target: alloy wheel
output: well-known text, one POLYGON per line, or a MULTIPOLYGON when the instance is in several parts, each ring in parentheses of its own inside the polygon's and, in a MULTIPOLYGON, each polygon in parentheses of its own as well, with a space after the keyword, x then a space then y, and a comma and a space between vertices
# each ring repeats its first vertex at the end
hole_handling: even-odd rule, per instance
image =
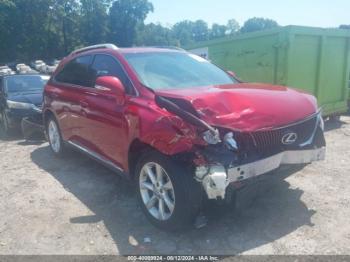
POLYGON ((162 166, 156 163, 151 162, 145 164, 141 170, 141 173, 139 177, 139 187, 143 203, 150 214, 156 219, 161 221, 165 221, 169 219, 172 215, 174 211, 175 207, 175 197, 174 188, 171 180, 169 176, 162 166))
POLYGON ((52 150, 56 153, 59 153, 61 146, 60 136, 57 124, 52 120, 50 120, 48 128, 48 136, 52 150))

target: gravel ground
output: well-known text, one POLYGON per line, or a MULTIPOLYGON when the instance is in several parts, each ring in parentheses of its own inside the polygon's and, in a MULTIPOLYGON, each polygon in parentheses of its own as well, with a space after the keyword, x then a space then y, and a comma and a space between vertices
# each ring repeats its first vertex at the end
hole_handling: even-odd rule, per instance
POLYGON ((208 215, 209 221, 208 226, 200 230, 194 229, 184 233, 171 234, 159 231, 149 224, 138 207, 132 186, 105 168, 79 153, 72 152, 63 160, 57 159, 51 154, 47 143, 39 144, 31 144, 15 138, 0 141, 0 254, 85 254, 109 254, 220 254, 224 255, 243 254, 337 254, 350 255, 350 129, 350 117, 345 116, 339 124, 327 124, 326 136, 328 145, 327 161, 315 163, 293 174, 283 171, 276 172, 241 194, 239 210, 214 208, 208 215))

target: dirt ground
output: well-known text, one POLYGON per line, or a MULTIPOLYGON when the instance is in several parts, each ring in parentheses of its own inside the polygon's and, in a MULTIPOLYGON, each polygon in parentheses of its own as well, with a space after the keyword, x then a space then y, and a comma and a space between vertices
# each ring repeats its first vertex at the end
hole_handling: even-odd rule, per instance
POLYGON ((138 208, 132 186, 107 169, 79 153, 73 152, 64 160, 57 159, 51 154, 47 143, 39 144, 30 144, 16 137, 0 141, 0 254, 109 254, 219 254, 223 255, 244 254, 350 254, 350 116, 344 116, 338 124, 328 123, 326 135, 328 146, 327 161, 315 163, 293 174, 282 171, 276 173, 242 193, 239 211, 229 208, 227 210, 215 209, 209 214, 209 224, 203 229, 173 234, 162 232, 150 225, 138 208))

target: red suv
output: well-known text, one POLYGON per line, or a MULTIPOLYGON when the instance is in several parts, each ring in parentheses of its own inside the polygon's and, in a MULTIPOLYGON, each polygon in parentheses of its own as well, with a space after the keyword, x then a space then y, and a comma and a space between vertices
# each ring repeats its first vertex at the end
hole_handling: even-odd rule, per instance
POLYGON ((165 230, 177 230, 192 222, 200 210, 203 200, 229 198, 231 190, 235 190, 251 179, 277 169, 282 165, 305 164, 325 159, 324 123, 316 101, 312 95, 285 87, 254 83, 242 83, 231 73, 226 72, 200 57, 175 48, 119 48, 109 43, 85 48, 73 52, 62 61, 45 88, 43 112, 47 135, 52 151, 57 155, 63 155, 67 146, 76 148, 128 178, 136 182, 138 198, 143 211, 152 223, 165 230))

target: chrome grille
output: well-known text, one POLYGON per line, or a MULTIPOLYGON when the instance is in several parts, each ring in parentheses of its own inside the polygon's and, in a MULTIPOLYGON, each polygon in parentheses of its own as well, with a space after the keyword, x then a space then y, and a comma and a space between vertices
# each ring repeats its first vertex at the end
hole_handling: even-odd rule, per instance
POLYGON ((279 146, 283 146, 282 140, 284 135, 291 133, 296 133, 298 137, 296 141, 292 145, 298 145, 306 141, 310 138, 314 131, 317 123, 317 116, 315 116, 302 122, 297 123, 289 126, 267 131, 259 131, 251 133, 251 135, 254 141, 255 146, 260 149, 264 149, 271 148, 279 146))

